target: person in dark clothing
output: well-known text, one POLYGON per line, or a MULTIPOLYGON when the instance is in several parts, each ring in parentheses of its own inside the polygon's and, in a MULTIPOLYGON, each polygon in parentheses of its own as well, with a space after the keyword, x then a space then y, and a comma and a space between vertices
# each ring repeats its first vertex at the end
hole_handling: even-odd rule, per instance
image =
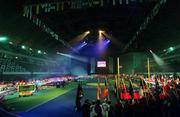
POLYGON ((122 117, 123 106, 121 102, 118 100, 117 101, 115 105, 115 117, 122 117))
POLYGON ((102 117, 102 108, 100 104, 100 100, 97 100, 96 103, 95 107, 95 111, 97 114, 97 116, 95 117, 102 117))
POLYGON ((65 81, 63 80, 62 85, 63 89, 65 85, 65 81))
POLYGON ((83 117, 90 117, 90 104, 88 99, 87 98, 82 106, 82 113, 83 117))
POLYGON ((109 99, 108 104, 110 108, 108 113, 108 117, 113 117, 114 108, 113 107, 111 104, 111 101, 109 99))

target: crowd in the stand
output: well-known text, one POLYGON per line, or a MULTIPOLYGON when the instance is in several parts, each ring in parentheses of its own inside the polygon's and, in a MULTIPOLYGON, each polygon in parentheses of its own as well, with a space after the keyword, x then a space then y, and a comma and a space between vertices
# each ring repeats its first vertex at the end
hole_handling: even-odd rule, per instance
POLYGON ((176 97, 172 97, 172 99, 167 99, 169 98, 163 99, 159 99, 155 100, 151 98, 147 99, 148 98, 143 98, 139 100, 117 100, 117 102, 113 105, 112 106, 111 101, 106 101, 105 99, 102 103, 100 100, 94 101, 92 101, 92 102, 87 99, 82 106, 82 113, 83 117, 143 117, 179 117, 180 104, 180 100, 175 98, 176 97))
POLYGON ((158 84, 158 82, 160 83, 162 79, 159 76, 154 78, 156 80, 154 86, 149 87, 149 91, 147 92, 143 92, 144 96, 139 99, 124 99, 118 98, 115 104, 112 104, 110 100, 108 100, 105 98, 102 100, 91 101, 87 99, 84 102, 81 107, 81 109, 83 117, 180 117, 180 83, 176 83, 177 78, 168 78, 169 82, 164 83, 164 80, 162 84, 158 84))

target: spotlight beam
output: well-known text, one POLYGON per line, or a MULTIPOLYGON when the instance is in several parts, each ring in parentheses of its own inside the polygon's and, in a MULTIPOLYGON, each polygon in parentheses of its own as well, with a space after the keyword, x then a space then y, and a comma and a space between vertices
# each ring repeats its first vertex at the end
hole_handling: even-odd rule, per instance
POLYGON ((89 31, 87 31, 83 33, 79 35, 78 35, 73 39, 69 42, 69 43, 73 44, 82 40, 89 34, 92 32, 89 31))
POLYGON ((124 46, 124 43, 123 43, 116 38, 107 34, 108 33, 103 33, 105 36, 106 37, 110 39, 112 43, 122 48, 124 48, 125 44, 124 46))
POLYGON ((153 53, 151 49, 150 52, 151 53, 153 53))
POLYGON ((102 35, 106 32, 105 31, 99 30, 98 33, 99 31, 98 40, 101 41, 104 37, 104 35, 102 35))
POLYGON ((67 57, 73 59, 83 62, 86 62, 87 64, 88 60, 88 59, 84 57, 71 55, 70 54, 66 54, 58 52, 57 53, 57 54, 67 57))
POLYGON ((151 49, 150 51, 156 63, 160 66, 166 65, 165 64, 164 60, 157 55, 153 52, 152 51, 151 49))
POLYGON ((105 32, 101 30, 98 31, 99 33, 100 34, 105 32))

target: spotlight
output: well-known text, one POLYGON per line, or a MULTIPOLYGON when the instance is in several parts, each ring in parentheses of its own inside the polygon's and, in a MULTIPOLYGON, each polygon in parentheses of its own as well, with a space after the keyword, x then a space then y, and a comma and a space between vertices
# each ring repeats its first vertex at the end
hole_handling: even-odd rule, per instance
POLYGON ((172 48, 171 46, 169 49, 170 52, 174 50, 173 46, 172 48))
POLYGON ((88 62, 87 58, 86 58, 79 56, 75 55, 77 56, 74 55, 62 53, 58 53, 58 54, 63 56, 66 57, 73 59, 78 60, 82 62, 88 62))
POLYGON ((105 31, 99 30, 99 34, 103 33, 105 31))
POLYGON ((0 37, 0 42, 5 42, 7 39, 7 37, 0 37))
POLYGON ((153 53, 151 49, 150 52, 151 53, 153 53))
POLYGON ((110 43, 110 40, 107 40, 107 43, 110 43))
POLYGON ((13 45, 13 42, 10 41, 9 44, 13 45))
POLYGON ((23 45, 20 47, 23 49, 27 48, 23 45))
POLYGON ((41 50, 38 50, 38 54, 41 54, 41 50))
POLYGON ((56 54, 61 55, 64 53, 60 53, 58 50, 56 53, 56 54))
POLYGON ((84 33, 89 34, 90 34, 90 31, 87 31, 84 33))
POLYGON ((103 35, 104 31, 100 30, 98 31, 99 33, 98 39, 101 40, 103 39, 103 35))
POLYGON ((165 65, 165 64, 164 60, 153 52, 151 53, 153 57, 155 62, 160 66, 165 65))

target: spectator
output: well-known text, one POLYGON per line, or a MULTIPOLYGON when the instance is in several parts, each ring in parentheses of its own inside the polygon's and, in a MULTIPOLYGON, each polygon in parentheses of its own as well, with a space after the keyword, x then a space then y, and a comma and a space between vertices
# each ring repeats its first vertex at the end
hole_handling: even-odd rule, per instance
POLYGON ((97 100, 96 103, 95 107, 95 111, 97 114, 97 116, 95 117, 102 117, 102 108, 100 104, 100 100, 97 100))
POLYGON ((113 114, 114 110, 112 104, 111 106, 111 101, 109 99, 108 103, 109 107, 108 117, 113 117, 113 114))
POLYGON ((90 104, 88 99, 87 98, 82 106, 82 113, 83 117, 90 117, 90 104))
POLYGON ((103 117, 108 117, 108 113, 110 109, 109 105, 107 104, 107 100, 105 98, 104 101, 102 104, 102 113, 103 117))
POLYGON ((97 115, 97 113, 95 111, 95 101, 92 101, 92 103, 90 107, 90 117, 96 117, 97 115))
POLYGON ((122 117, 123 106, 121 102, 118 100, 117 101, 115 105, 115 117, 122 117))

